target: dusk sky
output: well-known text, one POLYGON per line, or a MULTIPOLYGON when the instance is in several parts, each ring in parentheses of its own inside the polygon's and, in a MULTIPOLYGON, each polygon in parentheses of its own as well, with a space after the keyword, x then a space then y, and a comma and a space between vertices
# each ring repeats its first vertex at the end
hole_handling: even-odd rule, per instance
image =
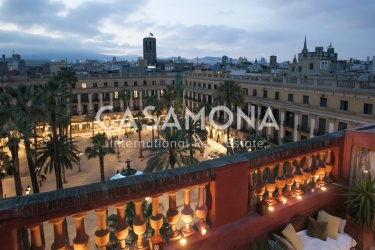
POLYGON ((185 1, 169 0, 37 0, 0 0, 0 53, 9 56, 14 52, 23 55, 42 53, 49 53, 54 51, 74 53, 79 52, 111 55, 115 56, 134 55, 142 56, 142 39, 152 32, 157 40, 157 56, 164 58, 174 56, 189 58, 226 55, 231 58, 246 57, 252 61, 263 56, 268 60, 273 53, 278 56, 278 61, 292 60, 294 55, 300 52, 306 34, 308 48, 311 52, 317 46, 327 47, 331 41, 340 59, 356 58, 364 60, 375 55, 375 27, 374 22, 375 0, 331 0, 327 1, 319 0, 304 1, 298 0, 234 0, 230 1, 194 0, 185 1))

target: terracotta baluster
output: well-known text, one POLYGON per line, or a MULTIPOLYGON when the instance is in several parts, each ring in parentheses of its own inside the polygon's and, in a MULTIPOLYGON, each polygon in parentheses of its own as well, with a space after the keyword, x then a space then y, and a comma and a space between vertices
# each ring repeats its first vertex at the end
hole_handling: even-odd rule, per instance
POLYGON ((315 155, 313 153, 311 156, 311 164, 310 168, 311 174, 311 178, 310 187, 312 188, 316 188, 320 187, 318 183, 317 182, 317 160, 315 155))
POLYGON ((284 196, 289 197, 293 197, 294 195, 293 191, 292 190, 292 186, 294 183, 294 176, 292 170, 293 172, 293 160, 288 160, 286 164, 287 164, 287 173, 285 175, 285 184, 287 185, 287 189, 283 192, 284 196))
POLYGON ((53 224, 54 228, 54 241, 51 246, 51 250, 68 250, 68 243, 66 239, 64 239, 64 237, 62 223, 64 219, 65 218, 58 218, 48 221, 53 224))
POLYGON ((248 213, 250 213, 254 209, 253 205, 253 201, 255 194, 255 190, 253 182, 253 176, 254 170, 250 170, 249 173, 248 190, 248 213))
POLYGON ((182 211, 181 212, 181 218, 184 223, 185 223, 185 226, 180 229, 185 238, 186 237, 195 233, 195 231, 192 227, 190 223, 193 221, 194 217, 194 212, 191 206, 190 192, 192 188, 193 187, 188 187, 184 189, 184 207, 182 211))
POLYGON ((106 215, 107 207, 103 207, 101 208, 95 210, 95 211, 97 214, 97 229, 95 232, 95 242, 97 246, 98 246, 100 250, 105 250, 106 248, 106 246, 109 241, 109 229, 107 228, 106 219, 106 215))
POLYGON ((261 167, 257 169, 257 173, 258 177, 257 179, 257 183, 255 187, 255 193, 257 194, 258 198, 258 202, 262 202, 263 198, 263 194, 265 193, 265 187, 263 179, 263 171, 265 168, 266 167, 261 167))
POLYGON ((311 175, 311 172, 309 168, 310 159, 310 155, 306 155, 305 158, 303 172, 303 180, 304 182, 303 187, 306 192, 310 191, 311 187, 310 189, 309 183, 311 175))
POLYGON ((268 197, 266 198, 266 202, 271 206, 278 202, 276 200, 273 196, 273 192, 274 192, 276 188, 276 184, 274 176, 274 171, 275 165, 269 165, 268 168, 268 176, 265 188, 266 189, 268 193, 268 197))
POLYGON ((333 168, 333 164, 331 159, 332 153, 332 149, 328 149, 327 151, 326 164, 326 171, 325 175, 326 173, 324 180, 327 183, 332 183, 333 181, 333 180, 330 176, 331 173, 333 168))
POLYGON ((282 191, 285 186, 286 181, 283 173, 284 171, 284 163, 279 163, 278 166, 278 174, 275 181, 278 189, 278 194, 276 195, 276 199, 280 202, 282 202, 284 197, 284 196, 282 191))
POLYGON ((303 174, 301 170, 301 162, 302 158, 301 157, 297 157, 295 161, 296 167, 294 173, 294 178, 296 185, 294 190, 293 191, 295 195, 300 195, 304 193, 304 192, 301 187, 301 183, 303 182, 303 174))
POLYGON ((137 240, 134 244, 134 249, 147 249, 148 245, 146 241, 144 240, 143 235, 146 231, 146 221, 143 216, 142 205, 144 199, 137 199, 139 200, 134 200, 135 208, 135 217, 133 221, 133 230, 134 232, 137 236, 137 240))
POLYGON ((178 222, 179 216, 179 212, 176 205, 176 195, 177 191, 173 191, 168 193, 169 197, 169 208, 166 213, 166 219, 170 226, 170 229, 167 234, 169 241, 173 241, 178 240, 182 237, 181 236, 179 232, 176 228, 176 223, 178 222))
POLYGON ((44 250, 47 248, 42 244, 40 228, 40 223, 37 224, 33 225, 29 227, 31 236, 30 235, 31 243, 31 250, 44 250))
POLYGON ((119 242, 119 250, 124 250, 129 249, 126 245, 125 240, 128 235, 129 229, 129 227, 126 221, 126 217, 125 210, 127 203, 118 203, 120 204, 116 204, 115 207, 117 211, 117 221, 115 229, 115 235, 117 239, 119 242))
POLYGON ((155 230, 155 234, 153 235, 160 235, 160 230, 163 225, 163 216, 160 212, 159 199, 160 195, 150 197, 152 198, 152 214, 150 217, 150 223, 151 227, 155 230))
POLYGON ((324 162, 325 151, 320 151, 318 155, 318 165, 317 174, 319 178, 318 182, 319 186, 325 186, 326 183, 325 183, 323 179, 325 175, 326 171, 325 163, 324 162))
POLYGON ((199 221, 195 223, 195 225, 199 231, 203 228, 207 228, 208 226, 205 221, 207 214, 208 210, 207 206, 204 202, 204 190, 207 183, 203 183, 205 184, 200 184, 198 185, 199 189, 198 198, 198 203, 196 206, 195 211, 196 215, 199 219, 199 221))
POLYGON ((72 216, 72 217, 75 221, 76 227, 76 236, 73 240, 73 242, 74 250, 87 250, 89 247, 89 238, 88 233, 87 235, 85 231, 84 220, 84 216, 87 214, 85 213, 80 213, 72 216))

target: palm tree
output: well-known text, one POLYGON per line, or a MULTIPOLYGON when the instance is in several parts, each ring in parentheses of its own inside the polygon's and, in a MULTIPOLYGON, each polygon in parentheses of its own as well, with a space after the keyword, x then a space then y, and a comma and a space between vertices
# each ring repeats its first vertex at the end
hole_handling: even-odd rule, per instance
POLYGON ((54 159, 53 162, 55 170, 56 179, 56 183, 57 189, 63 189, 63 184, 61 171, 61 162, 59 154, 60 148, 59 150, 60 145, 58 141, 59 139, 57 130, 58 126, 57 114, 65 114, 67 109, 67 100, 69 95, 67 91, 66 85, 63 84, 55 79, 51 79, 45 84, 38 87, 37 91, 37 95, 40 100, 44 102, 46 109, 46 114, 49 124, 51 127, 53 146, 54 159))
POLYGON ((35 168, 33 156, 35 151, 31 149, 31 144, 30 140, 33 136, 32 130, 36 127, 38 120, 40 121, 41 117, 44 112, 44 105, 36 97, 33 90, 32 85, 20 84, 14 87, 10 86, 5 86, 5 92, 1 96, 1 100, 4 102, 0 109, 0 114, 5 120, 8 119, 14 121, 19 131, 22 135, 22 138, 24 142, 28 165, 33 189, 33 193, 39 193, 39 188, 35 168))
MULTIPOLYGON (((55 140, 50 133, 47 138, 42 141, 41 146, 38 151, 39 153, 36 163, 40 170, 38 171, 44 171, 44 174, 49 173, 49 174, 53 171, 57 172, 55 161, 56 161, 55 157, 55 148, 54 146, 55 140)), ((75 141, 71 141, 67 135, 58 135, 57 141, 58 145, 59 153, 58 151, 61 166, 62 168, 73 169, 73 163, 78 164, 79 158, 79 151, 77 145, 75 145, 75 141)))
POLYGON ((144 112, 138 111, 134 116, 135 123, 137 127, 138 136, 139 142, 139 151, 140 155, 139 158, 143 158, 142 151, 142 145, 141 132, 143 129, 143 125, 148 123, 143 113, 144 112))
POLYGON ((7 171, 9 167, 9 161, 8 163, 9 156, 7 156, 7 154, 3 152, 0 152, 0 186, 0 199, 2 199, 4 194, 3 192, 3 188, 2 179, 7 175, 7 171))
POLYGON ((127 104, 127 100, 128 102, 131 98, 131 92, 125 88, 123 86, 123 89, 122 87, 118 93, 119 97, 120 100, 124 101, 124 108, 126 111, 127 104))
POLYGON ((184 118, 179 124, 183 124, 183 128, 186 135, 189 146, 190 155, 191 163, 195 162, 194 161, 194 156, 195 150, 193 149, 198 147, 192 145, 196 145, 197 141, 199 145, 200 144, 198 148, 199 148, 203 146, 201 142, 207 140, 207 134, 208 134, 205 128, 201 129, 201 121, 200 119, 194 120, 190 117, 186 117, 188 118, 188 127, 186 127, 186 121, 184 118))
MULTIPOLYGON (((153 143, 152 147, 147 148, 146 150, 151 150, 151 152, 155 152, 155 154, 150 154, 144 159, 148 159, 146 168, 145 168, 144 172, 152 172, 159 171, 171 168, 175 168, 176 164, 179 167, 190 164, 191 162, 190 156, 186 156, 188 148, 186 147, 181 147, 180 142, 184 140, 184 136, 181 131, 174 128, 167 127, 164 131, 164 141, 160 141, 153 143)), ((198 160, 194 159, 194 162, 198 162, 198 160)))
POLYGON ((177 96, 176 86, 174 85, 167 85, 165 90, 164 91, 162 98, 162 102, 164 107, 168 110, 169 108, 174 106, 177 96))
MULTIPOLYGON (((227 80, 222 83, 215 92, 214 95, 214 100, 216 104, 224 105, 230 110, 232 110, 232 105, 235 109, 238 105, 238 107, 242 107, 245 103, 244 98, 241 87, 239 84, 234 81, 230 80, 227 80)), ((227 144, 230 145, 230 126, 228 126, 227 131, 227 144)), ((229 154, 228 147, 228 146, 227 147, 227 155, 229 154)))
MULTIPOLYGON (((146 106, 151 106, 155 107, 154 110, 151 110, 151 114, 154 116, 156 116, 159 121, 159 118, 162 113, 163 107, 162 108, 162 103, 156 98, 152 96, 150 97, 149 97, 145 103, 146 106)), ((153 126, 152 131, 152 141, 155 141, 154 130, 154 124, 155 123, 151 124, 153 126)))
POLYGON ((94 137, 94 121, 96 120, 96 116, 95 112, 92 111, 90 112, 85 116, 84 121, 88 122, 86 123, 91 122, 91 126, 90 124, 92 132, 92 137, 94 137))
POLYGON ((96 136, 90 138, 90 140, 93 145, 94 146, 87 147, 85 150, 85 154, 88 159, 99 157, 100 168, 101 180, 102 182, 105 181, 104 168, 104 157, 108 154, 115 154, 115 151, 113 147, 106 147, 107 138, 105 132, 103 133, 99 133, 95 135, 96 136))

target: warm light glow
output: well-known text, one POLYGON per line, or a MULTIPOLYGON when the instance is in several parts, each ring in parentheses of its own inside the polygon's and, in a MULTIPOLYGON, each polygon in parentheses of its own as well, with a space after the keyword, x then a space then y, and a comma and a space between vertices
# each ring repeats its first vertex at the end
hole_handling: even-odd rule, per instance
POLYGON ((274 207, 271 206, 267 209, 272 212, 273 210, 274 212, 274 207))
POLYGON ((298 195, 298 196, 295 197, 299 200, 303 199, 302 198, 302 197, 298 195))
POLYGON ((320 188, 324 191, 326 191, 326 187, 322 187, 320 188))
POLYGON ((206 228, 202 228, 200 232, 201 236, 205 236, 207 232, 207 229, 206 228))
POLYGON ((180 243, 181 245, 185 245, 187 242, 185 238, 181 238, 183 239, 180 239, 180 243))
POLYGON ((313 188, 312 187, 311 192, 315 192, 315 189, 313 188))
POLYGON ((285 197, 282 198, 282 203, 285 205, 287 201, 287 198, 285 197))

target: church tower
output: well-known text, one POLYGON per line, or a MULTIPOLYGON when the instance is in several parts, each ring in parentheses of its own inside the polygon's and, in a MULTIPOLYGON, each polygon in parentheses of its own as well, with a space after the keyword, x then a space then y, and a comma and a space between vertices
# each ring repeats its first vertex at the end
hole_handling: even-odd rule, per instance
POLYGON ((147 60, 147 65, 150 66, 156 66, 156 39, 150 33, 150 37, 147 37, 143 39, 143 59, 147 60))

